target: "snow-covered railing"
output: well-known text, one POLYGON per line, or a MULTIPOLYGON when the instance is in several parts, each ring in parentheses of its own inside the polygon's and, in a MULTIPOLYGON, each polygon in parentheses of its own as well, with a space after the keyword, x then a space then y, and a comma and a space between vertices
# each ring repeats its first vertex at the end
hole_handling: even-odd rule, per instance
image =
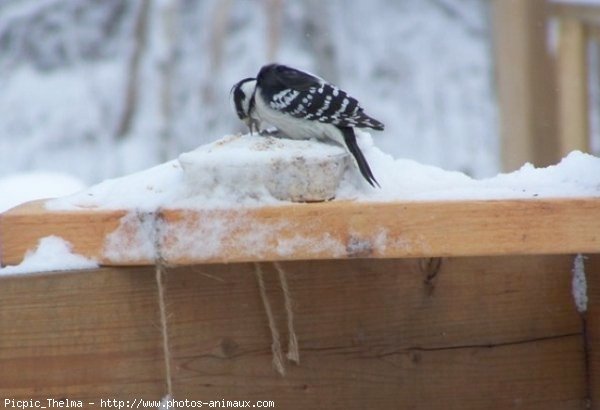
POLYGON ((70 197, 24 204, 0 215, 0 264, 0 297, 0 394, 6 407, 18 406, 20 399, 46 403, 48 398, 64 398, 70 407, 111 406, 147 406, 159 399, 211 403, 230 401, 281 408, 555 408, 600 408, 600 159, 575 151, 557 165, 539 170, 525 164, 519 171, 483 180, 384 155, 363 135, 360 142, 382 187, 374 190, 339 155, 339 148, 316 143, 233 135, 146 171, 104 182, 70 197), (277 198, 331 197, 321 178, 302 178, 300 174, 313 175, 313 165, 336 179, 335 201, 299 204, 277 198), (343 167, 314 159, 320 156, 343 167))
POLYGON ((159 259, 170 265, 243 262, 357 258, 403 258, 457 256, 592 253, 600 251, 600 198, 528 200, 416 201, 385 203, 365 203, 345 201, 308 204, 298 204, 236 209, 159 209, 153 212, 130 210, 100 210, 52 211, 44 208, 44 201, 30 203, 16 208, 2 215, 0 237, 3 244, 1 258, 3 264, 18 265, 28 252, 36 248, 41 239, 50 236, 58 236, 72 245, 73 252, 105 266, 120 266, 152 264, 159 259))
POLYGON ((561 154, 564 155, 572 150, 590 151, 590 137, 589 92, 590 88, 588 75, 590 60, 588 45, 591 41, 598 41, 600 30, 600 4, 596 1, 576 0, 578 1, 556 0, 550 3, 553 14, 558 20, 558 41, 556 65, 558 98, 559 137, 561 154))
POLYGON ((281 408, 332 408, 342 403, 345 409, 423 404, 430 408, 452 405, 505 409, 516 403, 542 409, 559 402, 579 408, 590 402, 598 408, 600 377, 600 202, 599 198, 443 201, 378 203, 339 202, 283 205, 247 210, 202 210, 164 209, 151 213, 111 210, 48 211, 40 202, 27 204, 1 215, 2 263, 17 263, 44 238, 48 246, 46 257, 61 250, 46 237, 61 237, 84 260, 102 263, 103 268, 42 276, 2 278, 0 289, 0 310, 6 314, 0 325, 1 392, 5 397, 33 398, 60 397, 94 403, 102 399, 158 400, 166 394, 166 379, 175 400, 270 400, 281 408), (299 365, 280 355, 278 371, 271 367, 272 346, 284 351, 293 334, 298 341, 299 365), (260 266, 261 288, 274 316, 269 326, 278 328, 277 346, 273 343, 253 273, 260 266), (285 272, 294 322, 290 329, 282 320, 285 310, 277 270, 285 272), (162 336, 169 335, 166 373, 162 336), (163 275, 157 288, 156 271, 163 275))
POLYGON ((592 128, 596 112, 597 78, 594 74, 597 49, 589 46, 599 39, 600 3, 595 0, 534 0, 530 1, 491 1, 491 15, 493 22, 493 46, 498 95, 502 164, 503 170, 515 170, 527 161, 541 167, 553 164, 572 150, 579 150, 583 152, 598 152, 597 133, 592 128))

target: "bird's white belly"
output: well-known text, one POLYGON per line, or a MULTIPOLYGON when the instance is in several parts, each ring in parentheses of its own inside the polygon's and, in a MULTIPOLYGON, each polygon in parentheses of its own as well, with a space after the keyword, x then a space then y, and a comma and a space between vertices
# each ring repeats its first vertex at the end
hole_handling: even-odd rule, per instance
POLYGON ((256 111, 261 120, 275 127, 292 139, 309 139, 313 138, 331 140, 345 147, 345 144, 342 135, 338 128, 331 124, 323 123, 318 121, 304 120, 296 118, 290 115, 279 112, 269 107, 264 101, 258 92, 255 98, 256 106, 256 111))

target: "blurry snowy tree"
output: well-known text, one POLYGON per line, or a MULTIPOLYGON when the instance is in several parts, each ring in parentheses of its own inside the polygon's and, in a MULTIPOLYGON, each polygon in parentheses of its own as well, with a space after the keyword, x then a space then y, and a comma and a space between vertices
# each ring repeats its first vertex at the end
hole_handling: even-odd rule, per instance
POLYGON ((148 41, 147 36, 148 28, 149 2, 145 1, 136 3, 136 8, 133 14, 133 27, 130 35, 131 39, 126 58, 126 64, 125 85, 122 90, 123 96, 121 101, 122 105, 117 113, 115 135, 116 139, 123 139, 130 131, 133 118, 138 99, 139 75, 141 58, 148 41))
POLYGON ((376 144, 394 156, 410 157, 450 169, 464 170, 480 177, 497 171, 497 133, 487 0, 373 0, 369 1, 313 0, 0 0, 0 175, 32 169, 45 169, 75 173, 90 182, 151 166, 228 133, 245 130, 229 106, 229 89, 240 78, 254 75, 262 64, 274 60, 313 71, 345 88, 361 100, 368 111, 386 124, 386 131, 373 134, 376 144))
POLYGON ((119 36, 118 32, 126 14, 129 3, 118 0, 3 0, 0 3, 0 52, 3 72, 20 64, 28 64, 41 71, 50 71, 74 65, 84 60, 95 61, 115 57, 118 52, 118 43, 106 41, 119 36))

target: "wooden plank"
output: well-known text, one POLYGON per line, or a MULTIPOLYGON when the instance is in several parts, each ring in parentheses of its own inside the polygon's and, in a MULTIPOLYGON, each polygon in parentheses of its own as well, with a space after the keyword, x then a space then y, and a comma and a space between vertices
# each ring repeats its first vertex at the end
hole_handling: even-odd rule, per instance
POLYGON ((556 199, 489 201, 443 201, 382 203, 336 202, 227 210, 185 210, 167 209, 144 215, 122 211, 104 211, 48 212, 38 204, 28 204, 1 215, 0 226, 1 260, 3 264, 19 264, 27 250, 34 249, 40 238, 49 235, 57 235, 73 243, 75 252, 96 260, 105 265, 152 264, 157 256, 170 264, 181 264, 369 257, 376 258, 499 255, 586 253, 600 253, 600 198, 556 199), (117 249, 107 250, 107 239, 112 238, 118 230, 125 240, 117 241, 117 249), (135 254, 138 247, 146 253, 135 254))
POLYGON ((589 115, 587 85, 587 39, 584 25, 580 20, 570 17, 563 17, 560 22, 560 29, 557 76, 558 74, 559 105, 560 149, 563 156, 573 150, 589 151, 589 115))
POLYGON ((588 288, 588 310, 585 315, 587 334, 587 342, 588 344, 587 355, 589 378, 589 385, 588 390, 591 396, 592 404, 592 409, 596 410, 600 409, 600 273, 600 255, 588 255, 584 263, 588 288))
POLYGON ((554 58, 549 54, 547 44, 548 0, 492 0, 493 39, 498 98, 500 109, 500 123, 502 166, 505 171, 510 171, 520 168, 524 162, 530 162, 538 166, 547 166, 555 163, 560 159, 556 121, 557 99, 554 58))
POLYGON ((547 7, 550 13, 561 19, 566 18, 578 19, 588 25, 595 26, 600 25, 600 7, 596 4, 587 4, 584 2, 577 3, 573 2, 563 3, 555 0, 548 3, 547 7))
POLYGON ((251 210, 213 211, 195 211, 164 210, 160 213, 165 226, 162 232, 160 256, 171 264, 214 263, 252 261, 320 259, 366 257, 374 258, 460 256, 589 252, 597 252, 600 247, 600 199, 562 199, 564 200, 450 201, 390 203, 329 203, 260 208, 251 210))
POLYGON ((68 398, 72 399, 125 398, 140 396, 159 398, 164 387, 163 358, 156 289, 152 268, 121 268, 27 277, 0 277, 0 395, 3 404, 5 398, 26 399, 68 398))
MULTIPOLYGON (((284 264, 294 305, 295 329, 300 344, 300 364, 286 363, 286 377, 279 376, 271 366, 271 337, 252 268, 250 264, 208 265, 170 270, 166 282, 173 359, 175 396, 192 398, 221 397, 242 397, 248 400, 274 400, 277 407, 350 409, 373 408, 479 408, 582 409, 586 392, 581 325, 573 306, 570 291, 571 256, 551 257, 444 258, 437 275, 428 284, 419 260, 368 260, 293 262, 284 264)), ((281 291, 273 267, 264 264, 268 292, 285 349, 288 337, 281 291)))
POLYGON ((104 243, 108 235, 119 227, 119 221, 126 215, 126 211, 103 210, 105 211, 92 210, 77 212, 51 212, 46 210, 44 205, 45 201, 33 201, 0 214, 0 265, 15 264, 21 261, 28 250, 34 250, 41 238, 52 235, 58 235, 73 245, 73 252, 91 257, 97 257, 104 253, 104 243))
POLYGON ((580 338, 568 337, 562 340, 549 340, 490 348, 482 347, 427 351, 399 352, 380 357, 361 350, 336 347, 305 354, 301 366, 290 369, 285 377, 273 377, 267 370, 256 371, 257 361, 268 361, 267 352, 241 353, 233 365, 228 359, 214 358, 213 362, 223 361, 228 366, 203 368, 208 361, 193 357, 185 361, 188 378, 183 385, 177 385, 175 396, 196 399, 207 397, 244 398, 248 400, 273 400, 277 407, 288 409, 322 408, 333 409, 396 409, 400 408, 423 409, 500 409, 513 408, 547 410, 584 409, 581 366, 580 338), (251 369, 234 375, 228 373, 241 368, 251 369))
MULTIPOLYGON (((179 400, 274 400, 276 408, 297 409, 315 408, 350 409, 376 408, 537 409, 583 409, 586 389, 582 328, 570 294, 572 255, 556 256, 444 258, 439 265, 418 259, 305 261, 283 263, 293 301, 296 333, 300 344, 300 365, 287 363, 285 378, 271 368, 271 338, 252 264, 200 265, 167 269, 164 279, 175 398, 179 400)), ((154 272, 152 268, 111 269, 33 277, 1 278, 0 296, 0 393, 4 397, 34 399, 52 397, 94 401, 100 398, 157 399, 166 394, 154 272)), ((273 266, 264 263, 266 286, 285 348, 288 337, 281 292, 273 266)), ((590 266, 590 275, 599 275, 598 267, 590 266)))

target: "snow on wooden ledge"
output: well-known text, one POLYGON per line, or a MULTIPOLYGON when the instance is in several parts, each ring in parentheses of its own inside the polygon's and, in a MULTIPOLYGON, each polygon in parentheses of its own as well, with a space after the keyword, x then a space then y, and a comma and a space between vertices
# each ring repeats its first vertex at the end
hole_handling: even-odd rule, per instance
MULTIPOLYGON (((162 261, 173 265, 203 263, 351 258, 388 258, 527 254, 600 253, 600 158, 579 152, 572 152, 557 165, 538 169, 528 164, 513 173, 477 180, 463 174, 388 156, 376 147, 368 133, 358 133, 358 141, 382 188, 373 190, 362 178, 355 167, 341 163, 326 171, 320 165, 345 153, 340 148, 315 141, 297 141, 246 135, 228 136, 153 168, 98 184, 71 196, 23 205, 0 215, 0 261, 2 265, 17 265, 42 244, 53 243, 87 264, 116 265, 143 265, 162 261), (335 197, 335 201, 320 203, 291 203, 281 199, 315 199, 315 193, 321 199, 335 197), (296 158, 317 168, 290 166, 296 158)), ((41 246, 38 254, 52 251, 41 246)))
POLYGON ((306 204, 292 204, 234 209, 177 209, 161 208, 153 212, 126 210, 48 210, 43 200, 26 204, 0 215, 0 259, 3 265, 19 264, 28 251, 33 251, 42 238, 56 235, 72 245, 73 252, 104 265, 139 265, 152 264, 159 259, 171 265, 258 261, 357 258, 387 258, 532 254, 599 253, 600 249, 600 198, 578 198, 546 199, 380 202, 360 202, 340 201, 306 204))

